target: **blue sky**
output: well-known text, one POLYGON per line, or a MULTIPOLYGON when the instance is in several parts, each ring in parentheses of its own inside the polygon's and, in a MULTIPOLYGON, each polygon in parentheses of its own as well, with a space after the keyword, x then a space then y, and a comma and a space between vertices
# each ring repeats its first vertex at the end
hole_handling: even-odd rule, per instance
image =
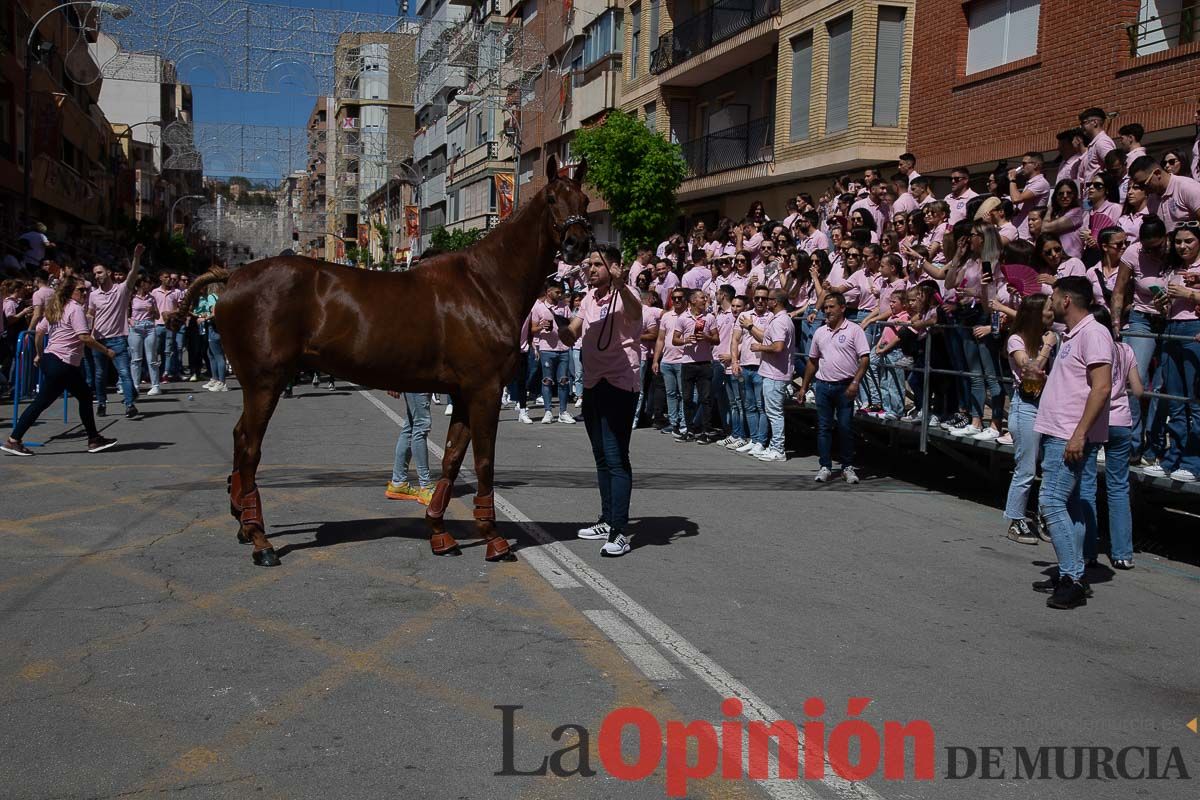
MULTIPOLYGON (((197 123, 234 123, 279 126, 305 126, 315 99, 312 95, 292 94, 265 94, 241 92, 193 86, 194 118, 197 123)), ((398 6, 396 0, 273 0, 269 5, 285 5, 296 8, 319 8, 396 15, 398 6)), ((275 178, 280 176, 249 174, 250 178, 275 178)), ((415 15, 416 1, 412 0, 410 14, 415 15)))

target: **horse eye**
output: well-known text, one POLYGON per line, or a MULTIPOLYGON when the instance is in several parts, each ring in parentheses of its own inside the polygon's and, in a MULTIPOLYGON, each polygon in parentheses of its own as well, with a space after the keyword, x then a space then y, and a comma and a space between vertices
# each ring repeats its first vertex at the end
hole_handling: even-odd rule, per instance
POLYGON ((549 203, 554 205, 557 201, 556 197, 552 194, 548 194, 547 198, 549 203))

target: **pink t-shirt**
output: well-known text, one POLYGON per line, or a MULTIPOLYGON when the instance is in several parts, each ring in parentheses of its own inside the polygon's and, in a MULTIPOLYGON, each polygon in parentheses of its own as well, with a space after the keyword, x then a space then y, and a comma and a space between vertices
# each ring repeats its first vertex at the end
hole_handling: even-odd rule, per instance
POLYGON ((819 380, 827 382, 838 382, 852 380, 857 372, 860 358, 870 354, 870 346, 865 333, 859 325, 845 319, 835 330, 824 324, 815 332, 809 354, 810 358, 818 358, 819 362, 815 377, 819 380))
POLYGON ((640 366, 638 339, 642 326, 641 320, 629 320, 624 312, 623 298, 617 293, 611 312, 612 319, 606 320, 610 313, 609 304, 612 299, 610 294, 598 296, 599 289, 587 290, 578 313, 583 321, 581 357, 583 368, 585 389, 594 387, 603 379, 616 388, 630 392, 639 392, 640 366))
POLYGON ((1070 228, 1065 231, 1060 231, 1058 235, 1065 253, 1074 258, 1079 258, 1082 254, 1083 248, 1079 233, 1083 223, 1083 209, 1078 207, 1070 210, 1061 216, 1070 220, 1070 228))
POLYGON ((1084 155, 1080 171, 1079 181, 1084 184, 1090 182, 1092 178, 1104 169, 1104 160, 1107 153, 1115 149, 1115 143, 1108 134, 1103 131, 1099 131, 1089 144, 1084 155))
POLYGON ((1009 362, 1010 371, 1014 377, 1014 380, 1019 383, 1022 372, 1013 355, 1018 352, 1027 352, 1025 342, 1019 334, 1011 334, 1006 341, 1006 352, 1009 362))
POLYGON ((562 352, 569 349, 566 344, 561 341, 555 316, 570 317, 570 311, 564 302, 551 306, 543 300, 538 300, 529 314, 534 332, 534 341, 537 351, 562 352), (550 330, 546 331, 541 329, 545 322, 550 322, 550 330))
POLYGON ((799 248, 810 254, 817 250, 823 250, 828 251, 830 247, 830 243, 826 234, 819 230, 814 229, 809 236, 800 238, 797 243, 799 248))
POLYGON ((1121 259, 1123 264, 1132 270, 1134 283, 1133 310, 1150 315, 1161 316, 1161 310, 1153 304, 1153 295, 1151 289, 1154 285, 1165 289, 1166 283, 1166 265, 1161 257, 1152 251, 1144 251, 1142 242, 1138 242, 1128 247, 1121 259))
POLYGON ((31 301, 31 305, 35 308, 43 307, 47 298, 53 294, 54 290, 47 286, 42 286, 33 292, 31 301))
MULTIPOLYGON (((1063 334, 1054 366, 1049 373, 1035 422, 1035 432, 1065 440, 1070 439, 1082 417, 1090 389, 1088 383, 1088 368, 1099 364, 1112 365, 1114 358, 1114 344, 1111 334, 1089 314, 1073 328, 1063 334)), ((1085 436, 1088 442, 1105 442, 1108 437, 1109 410, 1106 404, 1085 436)))
POLYGON ((150 321, 153 322, 157 317, 157 308, 153 297, 148 293, 144 298, 135 294, 131 300, 130 320, 135 323, 150 321))
POLYGON ((763 346, 780 342, 784 343, 781 352, 761 352, 760 376, 765 379, 788 381, 792 379, 794 368, 794 348, 795 330, 793 320, 785 313, 781 311, 769 315, 763 328, 763 346))
POLYGON ((680 316, 673 310, 668 310, 663 313, 660 319, 659 326, 664 338, 664 345, 661 358, 661 363, 674 364, 684 363, 682 349, 673 345, 673 333, 680 316))
MULTIPOLYGON (((761 362, 761 354, 750 349, 750 345, 757 341, 748 330, 744 329, 740 333, 739 348, 739 365, 744 366, 759 366, 761 362)), ((752 312, 744 312, 739 319, 749 319, 753 325, 762 329, 770 318, 771 314, 758 315, 752 312)))
POLYGON ((1056 174, 1055 184, 1060 181, 1069 179, 1074 181, 1078 187, 1080 183, 1080 172, 1082 165, 1083 154, 1075 153, 1069 157, 1062 161, 1056 174))
POLYGON ((735 295, 746 295, 749 284, 749 274, 741 275, 734 273, 728 277, 725 282, 730 285, 735 289, 735 295))
POLYGON ((1124 342, 1117 342, 1114 354, 1112 382, 1112 391, 1110 398, 1109 425, 1117 427, 1132 427, 1133 423, 1127 388, 1128 377, 1131 371, 1136 368, 1136 358, 1130 345, 1124 342))
POLYGON ((1196 219, 1196 214, 1200 207, 1200 182, 1186 176, 1171 175, 1165 190, 1159 199, 1158 215, 1165 223, 1168 231, 1173 230, 1179 223, 1196 219))
MULTIPOLYGON (((733 332, 736 322, 735 316, 732 311, 719 310, 714 314, 720 338, 714 350, 714 359, 723 354, 728 355, 730 352, 733 332)), ((733 361, 723 362, 726 375, 731 374, 733 361)))
POLYGON ((697 265, 688 270, 683 276, 681 280, 682 287, 686 289, 702 289, 707 282, 711 279, 711 272, 707 266, 701 266, 697 265))
POLYGON ((908 191, 898 196, 896 201, 893 205, 892 211, 893 216, 900 213, 909 213, 916 210, 918 206, 917 202, 908 191))
POLYGON ((652 269, 652 265, 645 265, 636 259, 631 266, 627 279, 630 286, 636 286, 636 282, 641 272, 652 269))
MULTIPOLYGON (((679 317, 674 330, 684 340, 693 334, 706 334, 713 330, 716 324, 715 317, 711 314, 704 314, 699 317, 695 317, 688 311, 679 317)), ((698 363, 711 362, 713 355, 713 344, 704 337, 691 344, 685 344, 681 346, 682 358, 681 363, 698 363)))
POLYGON ((852 205, 850 211, 861 210, 871 214, 876 224, 876 232, 886 229, 889 220, 887 208, 881 204, 877 204, 868 197, 857 201, 852 205))
POLYGON ((87 300, 88 308, 92 313, 92 333, 98 340, 128 335, 128 318, 129 300, 133 290, 132 282, 116 283, 106 292, 98 286, 91 291, 87 300))
POLYGON ((859 311, 872 311, 878 306, 879 298, 877 293, 881 288, 883 281, 882 277, 877 274, 869 274, 865 267, 851 274, 845 281, 853 288, 844 293, 848 304, 856 303, 859 311))
MULTIPOLYGON (((1196 308, 1196 301, 1186 298, 1173 298, 1167 310, 1168 319, 1174 321, 1188 321, 1197 319, 1196 308)), ((1185 270, 1180 271, 1172 270, 1167 274, 1167 285, 1185 285, 1184 276, 1195 276, 1200 275, 1200 262, 1185 270)))
MULTIPOLYGON (((642 315, 642 334, 647 334, 649 331, 658 329, 659 322, 664 313, 662 309, 652 306, 643 306, 642 315)), ((653 349, 653 343, 642 341, 640 344, 640 358, 644 361, 648 360, 652 357, 653 349)))
POLYGON ((950 206, 950 212, 947 220, 950 226, 966 218, 967 205, 969 201, 977 196, 976 192, 970 189, 966 189, 960 196, 956 197, 952 194, 947 194, 943 200, 950 206))
MULTIPOLYGON (((899 339, 899 335, 896 328, 891 325, 884 327, 881 339, 884 343, 889 344, 899 339)), ((898 314, 889 318, 888 322, 906 322, 911 318, 907 311, 903 311, 898 314)))
POLYGON ((1104 277, 1102 266, 1098 265, 1087 270, 1087 276, 1093 287, 1093 292, 1096 303, 1101 305, 1106 308, 1109 308, 1109 304, 1105 298, 1105 288, 1111 294, 1115 287, 1116 280, 1119 274, 1119 270, 1115 270, 1111 275, 1104 277))
POLYGON ((156 320, 157 324, 165 324, 165 316, 178 310, 178 306, 182 296, 177 289, 164 289, 160 286, 153 289, 150 293, 154 298, 159 312, 159 318, 156 320))
POLYGON ((73 366, 79 366, 82 361, 84 345, 79 339, 79 335, 90 333, 83 306, 71 299, 63 309, 63 316, 59 322, 52 325, 43 317, 38 326, 38 330, 50 333, 44 352, 54 355, 62 361, 73 366))
POLYGON ((671 304, 670 299, 670 295, 672 290, 680 285, 678 276, 673 272, 668 271, 662 279, 655 278, 650 287, 658 293, 662 302, 664 308, 669 308, 671 304))
MULTIPOLYGON (((879 307, 890 310, 891 298, 896 292, 904 292, 909 288, 909 284, 907 280, 903 278, 899 278, 889 283, 884 280, 878 299, 879 307)), ((907 314, 904 319, 908 319, 907 314)))
POLYGON ((1028 224, 1028 215, 1031 210, 1038 207, 1047 205, 1053 188, 1044 176, 1039 174, 1029 179, 1026 184, 1024 191, 1033 192, 1035 196, 1031 199, 1018 203, 1012 221, 1017 227, 1021 238, 1030 239, 1028 224))
POLYGON ((1140 237, 1140 228, 1145 219, 1149 214, 1148 207, 1130 214, 1122 214, 1117 221, 1117 225, 1126 233, 1127 238, 1127 242, 1131 245, 1137 242, 1140 237))

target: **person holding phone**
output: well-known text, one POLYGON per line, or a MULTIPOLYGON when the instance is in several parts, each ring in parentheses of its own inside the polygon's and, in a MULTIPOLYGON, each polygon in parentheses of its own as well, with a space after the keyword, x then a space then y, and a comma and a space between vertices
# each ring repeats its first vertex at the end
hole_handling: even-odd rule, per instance
POLYGON ((700 444, 709 444, 722 438, 710 429, 712 364, 713 346, 719 342, 720 334, 714 315, 707 313, 707 296, 699 289, 692 289, 687 296, 688 311, 680 316, 672 332, 673 344, 682 351, 681 387, 686 430, 677 432, 674 437, 678 441, 694 441, 700 444))

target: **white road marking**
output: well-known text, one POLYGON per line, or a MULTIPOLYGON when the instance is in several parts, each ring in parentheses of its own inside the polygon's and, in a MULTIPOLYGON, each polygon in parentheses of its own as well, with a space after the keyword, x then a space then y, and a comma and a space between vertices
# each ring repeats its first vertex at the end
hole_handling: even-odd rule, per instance
MULTIPOLYGON (((749 688, 660 619, 638 603, 529 518, 497 492, 494 496, 495 507, 536 541, 582 583, 589 586, 627 617, 653 641, 676 657, 722 698, 736 698, 743 703, 743 716, 749 721, 773 722, 785 719, 749 688)), ((883 800, 882 796, 863 783, 849 781, 834 774, 826 759, 826 776, 822 781, 835 795, 846 800, 883 800)), ((769 779, 755 782, 776 800, 812 800, 816 797, 803 781, 769 779)), ((359 392, 398 424, 403 424, 403 419, 366 390, 359 392)), ((777 757, 772 753, 768 760, 768 774, 778 775, 777 757)), ((804 762, 804 744, 802 738, 797 743, 802 766, 804 762)), ((431 442, 429 447, 440 459, 445 452, 431 442)), ((529 550, 521 551, 527 558, 529 550)))
POLYGON ((542 575, 552 587, 559 589, 568 588, 581 588, 581 584, 576 580, 554 559, 536 549, 529 548, 521 551, 520 556, 542 575))
POLYGON ((608 610, 586 610, 581 612, 586 616, 617 645, 630 661, 650 680, 669 680, 682 678, 682 674, 673 666, 639 633, 623 621, 616 611, 608 610))

